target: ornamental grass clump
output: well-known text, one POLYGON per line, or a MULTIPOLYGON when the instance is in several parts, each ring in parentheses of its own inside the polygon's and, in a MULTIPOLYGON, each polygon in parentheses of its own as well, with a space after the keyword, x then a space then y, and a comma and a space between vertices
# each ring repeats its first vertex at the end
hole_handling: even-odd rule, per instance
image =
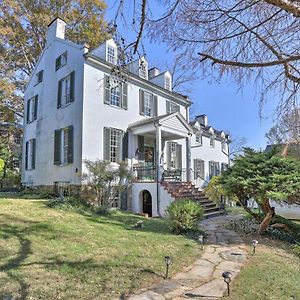
POLYGON ((171 203, 168 207, 166 211, 170 221, 170 225, 169 226, 172 232, 178 234, 183 234, 198 230, 198 225, 199 221, 203 215, 203 210, 201 206, 197 203, 189 199, 183 199, 179 199, 171 203))

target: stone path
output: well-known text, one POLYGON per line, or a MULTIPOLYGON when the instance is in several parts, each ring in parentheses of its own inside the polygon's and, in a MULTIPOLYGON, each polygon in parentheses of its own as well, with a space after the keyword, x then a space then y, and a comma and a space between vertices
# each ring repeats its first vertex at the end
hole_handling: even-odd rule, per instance
POLYGON ((226 295, 226 286, 221 275, 225 271, 230 271, 233 275, 233 280, 247 259, 247 254, 246 245, 244 245, 242 239, 233 231, 225 229, 225 225, 235 218, 239 218, 239 216, 233 215, 224 215, 205 220, 201 222, 201 228, 205 230, 208 235, 201 258, 195 261, 193 265, 187 268, 180 273, 176 274, 172 279, 163 281, 149 289, 144 291, 137 295, 133 295, 127 298, 129 300, 167 300, 171 299, 175 300, 194 299, 219 299, 226 295))

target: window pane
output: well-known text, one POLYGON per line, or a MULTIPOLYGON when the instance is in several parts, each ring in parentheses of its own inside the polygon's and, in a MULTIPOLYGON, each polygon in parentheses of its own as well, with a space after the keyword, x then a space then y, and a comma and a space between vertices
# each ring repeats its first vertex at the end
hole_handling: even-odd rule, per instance
POLYGON ((115 64, 116 59, 115 58, 115 48, 108 46, 107 51, 107 61, 111 63, 115 64))
POLYGON ((145 92, 144 95, 144 115, 147 116, 152 116, 152 94, 145 92))

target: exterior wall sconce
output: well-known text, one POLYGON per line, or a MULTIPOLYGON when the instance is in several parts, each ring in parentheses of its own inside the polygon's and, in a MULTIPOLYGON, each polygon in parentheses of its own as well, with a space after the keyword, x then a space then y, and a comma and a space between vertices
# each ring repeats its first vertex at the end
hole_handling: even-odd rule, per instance
POLYGON ((222 273, 222 278, 223 276, 224 281, 227 285, 227 291, 229 297, 230 295, 230 284, 232 276, 232 273, 228 271, 226 271, 222 273))
POLYGON ((172 257, 170 256, 165 256, 164 260, 165 258, 166 270, 165 279, 167 279, 169 274, 169 267, 172 262, 172 257))

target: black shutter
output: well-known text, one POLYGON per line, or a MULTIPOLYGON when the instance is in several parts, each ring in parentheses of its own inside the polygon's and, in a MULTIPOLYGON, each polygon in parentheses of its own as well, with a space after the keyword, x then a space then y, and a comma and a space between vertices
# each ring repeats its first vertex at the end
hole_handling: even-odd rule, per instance
POLYGON ((59 165, 61 164, 61 160, 60 156, 61 152, 61 129, 57 130, 55 130, 54 143, 54 165, 59 165))
POLYGON ((73 163, 74 158, 73 160, 74 144, 74 132, 73 127, 72 125, 68 127, 68 145, 67 162, 69 163, 73 163))
POLYGON ((26 142, 25 151, 25 170, 28 170, 28 141, 26 142))
POLYGON ((122 160, 124 160, 124 162, 127 157, 128 159, 128 142, 129 134, 130 133, 126 132, 123 137, 122 148, 123 148, 122 151, 122 160))
POLYGON ((31 142, 32 151, 31 149, 32 154, 31 167, 31 169, 35 169, 36 155, 36 139, 32 139, 32 144, 31 142))
POLYGON ((170 169, 171 167, 171 143, 173 143, 168 141, 166 144, 166 160, 167 166, 166 164, 167 169, 170 169))
POLYGON ((204 180, 205 180, 205 164, 204 160, 199 160, 199 177, 204 180))
POLYGON ((122 108, 127 110, 128 104, 128 85, 125 81, 122 85, 122 108))
POLYGON ((27 102, 27 107, 26 120, 28 124, 30 121, 30 104, 31 100, 30 98, 27 102))
POLYGON ((58 89, 57 104, 57 108, 60 108, 61 107, 62 89, 62 81, 61 79, 58 83, 58 89))
POLYGON ((158 97, 155 95, 153 95, 152 98, 153 99, 152 104, 153 113, 153 117, 156 117, 158 114, 158 99, 157 101, 158 97))
POLYGON ((140 114, 143 115, 144 115, 144 92, 143 90, 139 90, 139 106, 140 114))
POLYGON ((72 71, 70 75, 70 102, 74 102, 75 96, 75 71, 72 71))
POLYGON ((144 141, 144 136, 142 136, 138 135, 138 159, 141 160, 145 160, 145 156, 144 141))
POLYGON ((35 101, 34 105, 35 103, 34 108, 34 120, 38 119, 37 118, 38 104, 38 95, 36 95, 35 97, 35 101))
POLYGON ((193 162, 194 176, 194 180, 196 180, 198 176, 197 159, 194 159, 193 162))
POLYGON ((104 127, 103 138, 103 160, 111 161, 110 154, 110 128, 108 128, 104 127))
POLYGON ((104 85, 103 83, 104 89, 103 89, 104 91, 104 103, 106 104, 110 104, 110 77, 108 75, 104 75, 104 85))
POLYGON ((127 190, 123 191, 120 194, 120 209, 123 210, 127 210, 127 190))
POLYGON ((55 70, 58 70, 60 68, 61 62, 61 56, 60 56, 56 59, 55 66, 55 70))

